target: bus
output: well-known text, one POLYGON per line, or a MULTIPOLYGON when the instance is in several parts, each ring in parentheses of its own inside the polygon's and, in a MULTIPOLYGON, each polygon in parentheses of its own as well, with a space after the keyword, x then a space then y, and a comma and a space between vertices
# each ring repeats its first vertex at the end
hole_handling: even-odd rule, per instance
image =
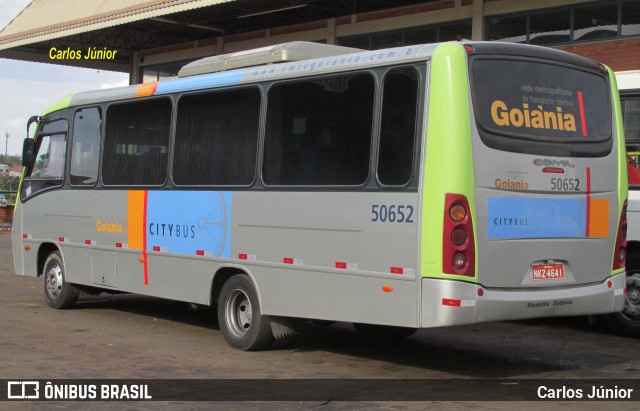
POLYGON ((26 138, 23 151, 24 172, 14 218, 13 245, 15 270, 18 275, 42 276, 45 301, 54 309, 72 308, 80 293, 128 292, 214 307, 223 337, 234 349, 258 350, 289 341, 304 321, 353 323, 357 331, 369 336, 405 337, 422 328, 541 317, 611 313, 623 309, 625 289, 627 171, 619 103, 612 71, 600 63, 560 51, 528 45, 476 42, 429 44, 371 51, 295 42, 197 60, 185 66, 177 77, 153 83, 75 94, 60 101, 27 124, 37 123, 33 138, 26 138))
POLYGON ((627 154, 629 190, 628 207, 628 227, 627 276, 627 289, 625 305, 622 312, 607 316, 608 321, 614 330, 623 335, 640 336, 640 167, 640 70, 615 72, 619 91, 624 127, 627 154))

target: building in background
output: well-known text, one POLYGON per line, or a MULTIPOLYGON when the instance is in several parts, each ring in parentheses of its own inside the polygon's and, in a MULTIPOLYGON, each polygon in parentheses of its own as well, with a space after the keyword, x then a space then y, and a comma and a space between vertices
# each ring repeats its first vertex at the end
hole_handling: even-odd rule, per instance
POLYGON ((370 49, 378 49, 403 45, 467 39, 527 43, 558 48, 603 62, 617 71, 640 69, 640 0, 541 0, 533 1, 511 0, 267 0, 34 0, 0 32, 0 58, 5 58, 102 69, 129 73, 131 84, 150 82, 175 75, 184 64, 203 57, 239 51, 296 40, 302 40, 370 49))

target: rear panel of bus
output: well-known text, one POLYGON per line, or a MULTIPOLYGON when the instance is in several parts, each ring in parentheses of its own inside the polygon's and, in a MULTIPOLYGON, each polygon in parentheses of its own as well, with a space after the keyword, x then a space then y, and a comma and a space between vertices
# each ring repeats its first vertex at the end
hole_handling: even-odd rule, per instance
MULTIPOLYGON (((444 210, 436 214, 445 221, 443 228, 442 273, 432 276, 454 281, 440 293, 428 293, 433 281, 423 282, 423 321, 423 325, 431 325, 430 309, 442 312, 436 324, 608 312, 623 308, 625 235, 619 233, 623 220, 627 181, 624 166, 624 148, 619 139, 619 107, 613 96, 609 71, 602 65, 568 54, 543 48, 501 44, 474 44, 466 47, 467 73, 448 73, 453 79, 468 75, 468 90, 458 90, 457 101, 470 110, 471 149, 466 148, 464 133, 453 127, 447 132, 460 142, 457 155, 473 164, 473 168, 450 178, 451 186, 442 190, 444 210), (450 205, 457 201, 459 195, 470 212, 469 246, 464 251, 468 260, 463 269, 454 268, 448 254, 447 215, 450 205)), ((429 144, 443 136, 428 134, 429 144)), ((452 55, 461 60, 463 52, 456 50, 452 55)), ((447 131, 430 127, 430 131, 441 133, 447 131)), ((428 151, 426 178, 430 175, 428 151)), ((438 70, 438 61, 434 56, 434 71, 438 70)), ((430 121, 437 121, 431 112, 430 121)))

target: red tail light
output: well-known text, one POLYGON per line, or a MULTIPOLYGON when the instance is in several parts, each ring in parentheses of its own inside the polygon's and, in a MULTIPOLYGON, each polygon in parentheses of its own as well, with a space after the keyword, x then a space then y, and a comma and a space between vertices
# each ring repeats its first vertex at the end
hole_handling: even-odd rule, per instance
POLYGON ((614 270, 620 269, 625 267, 626 257, 627 243, 626 239, 627 233, 627 218, 626 214, 627 208, 627 202, 625 199, 620 217, 619 222, 616 238, 612 268, 614 270))
POLYGON ((452 274, 475 277, 475 246, 473 232, 473 224, 468 201, 465 196, 456 194, 446 194, 445 201, 444 223, 443 230, 443 272, 447 274, 452 274))

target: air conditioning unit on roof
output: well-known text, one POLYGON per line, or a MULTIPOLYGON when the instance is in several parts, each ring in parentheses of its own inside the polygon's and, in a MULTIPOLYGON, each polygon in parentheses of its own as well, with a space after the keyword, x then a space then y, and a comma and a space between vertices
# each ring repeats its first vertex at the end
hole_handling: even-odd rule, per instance
POLYGON ((238 68, 258 66, 274 63, 288 62, 312 59, 359 52, 364 51, 360 49, 311 42, 297 41, 226 54, 208 57, 195 61, 184 66, 178 73, 178 77, 186 77, 229 70, 238 68))

